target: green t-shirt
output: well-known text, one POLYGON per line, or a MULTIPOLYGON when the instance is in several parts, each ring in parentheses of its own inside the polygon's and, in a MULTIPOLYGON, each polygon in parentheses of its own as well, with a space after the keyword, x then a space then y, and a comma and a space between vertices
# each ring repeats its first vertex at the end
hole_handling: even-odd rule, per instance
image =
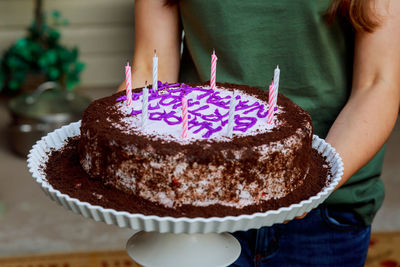
MULTIPOLYGON (((238 0, 181 0, 179 4, 181 19, 185 35, 180 75, 180 81, 187 82, 207 81, 210 77, 210 56, 214 48, 218 57, 217 68, 217 81, 251 85, 266 89, 273 76, 273 71, 278 63, 281 70, 279 91, 290 98, 312 115, 315 133, 320 137, 325 138, 331 126, 348 99, 351 87, 354 36, 349 24, 337 21, 329 24, 325 17, 331 0, 281 0, 277 1, 255 0, 248 1, 238 0)), ((370 224, 384 197, 384 188, 380 176, 383 159, 383 149, 373 159, 325 202, 329 205, 340 205, 343 209, 356 211, 366 224, 370 224)))

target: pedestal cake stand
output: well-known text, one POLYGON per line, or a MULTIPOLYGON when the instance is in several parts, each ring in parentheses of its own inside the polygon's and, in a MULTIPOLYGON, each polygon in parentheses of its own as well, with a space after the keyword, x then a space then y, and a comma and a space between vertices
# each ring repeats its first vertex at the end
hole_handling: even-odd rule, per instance
POLYGON ((343 163, 337 152, 325 141, 314 135, 312 145, 327 161, 331 168, 331 174, 328 185, 321 190, 318 194, 295 204, 275 210, 247 215, 204 218, 169 217, 149 216, 108 209, 73 198, 53 188, 48 182, 43 167, 47 160, 51 150, 62 148, 69 137, 80 135, 80 122, 75 122, 54 131, 45 136, 34 145, 28 156, 28 167, 34 179, 39 183, 45 194, 65 208, 83 216, 94 220, 116 225, 120 227, 127 227, 138 231, 127 241, 127 253, 138 263, 145 266, 172 266, 176 267, 183 266, 226 266, 234 262, 240 254, 241 249, 239 243, 229 232, 263 227, 290 220, 307 212, 316 207, 325 200, 337 185, 343 173, 343 163))

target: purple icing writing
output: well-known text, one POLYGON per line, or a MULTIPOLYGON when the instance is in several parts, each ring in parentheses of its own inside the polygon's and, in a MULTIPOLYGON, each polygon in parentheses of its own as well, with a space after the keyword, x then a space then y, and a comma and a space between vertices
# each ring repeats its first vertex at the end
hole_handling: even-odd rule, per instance
POLYGON ((125 101, 127 99, 125 95, 123 96, 119 97, 115 100, 118 102, 121 101, 125 101))
POLYGON ((234 126, 233 130, 238 131, 246 132, 249 129, 256 124, 257 120, 257 118, 251 117, 242 117, 239 115, 235 115, 235 122, 236 126, 234 126))
POLYGON ((181 97, 172 95, 163 95, 162 94, 161 99, 159 102, 160 105, 166 106, 173 105, 179 103, 181 103, 181 97))
POLYGON ((144 94, 143 93, 142 91, 138 93, 133 93, 132 96, 132 100, 139 100, 140 96, 144 94))
POLYGON ((149 95, 148 101, 150 101, 148 102, 155 100, 163 98, 162 97, 162 95, 156 94, 153 94, 149 95))
MULTIPOLYGON (((133 93, 132 96, 132 100, 138 100, 140 96, 141 94, 142 96, 142 92, 138 93, 133 93)), ((124 95, 122 96, 117 98, 116 100, 117 102, 122 101, 126 101, 127 97, 126 99, 126 95, 124 95)))
POLYGON ((149 110, 155 110, 160 109, 160 104, 158 103, 157 102, 155 106, 152 106, 149 102, 148 109, 149 110))
POLYGON ((219 127, 214 128, 212 123, 207 121, 201 122, 197 121, 197 120, 196 116, 194 119, 188 122, 188 129, 192 129, 193 128, 198 127, 197 130, 193 131, 194 134, 198 133, 203 130, 206 130, 206 133, 202 135, 203 138, 207 138, 211 137, 212 134, 218 132, 222 130, 222 126, 217 126, 219 127))
POLYGON ((193 110, 188 110, 188 113, 193 114, 195 116, 202 116, 202 115, 199 111, 203 110, 207 110, 209 107, 209 105, 205 105, 193 110))
POLYGON ((188 99, 188 107, 191 107, 195 105, 200 105, 200 101, 193 101, 193 99, 188 99))
POLYGON ((229 109, 229 100, 225 101, 223 101, 223 99, 232 98, 229 96, 223 98, 219 96, 219 92, 214 92, 211 96, 210 95, 206 101, 208 104, 212 104, 221 108, 228 109, 229 109))
POLYGON ((168 112, 164 111, 162 112, 158 112, 148 113, 150 114, 149 117, 150 120, 161 120, 165 121, 168 125, 174 125, 179 124, 183 121, 182 120, 181 116, 177 116, 175 111, 172 111, 168 112))
POLYGON ((168 88, 172 87, 176 87, 180 85, 179 83, 172 84, 168 84, 168 83, 169 82, 163 83, 160 81, 158 81, 158 88, 159 90, 168 88))
MULTIPOLYGON (((149 120, 163 121, 168 125, 174 125, 182 123, 181 113, 182 97, 185 96, 188 100, 188 110, 189 116, 188 127, 194 134, 202 132, 202 138, 210 138, 215 133, 220 132, 228 122, 229 111, 229 103, 232 95, 221 96, 221 92, 206 88, 190 87, 189 85, 182 83, 169 84, 158 81, 158 86, 159 90, 165 89, 163 94, 150 89, 149 104, 149 120), (215 107, 214 112, 210 114, 202 114, 206 112, 210 113, 211 107, 215 107), (192 92, 196 93, 196 97, 189 97, 192 92), (201 104, 201 99, 205 100, 206 104, 201 104), (170 111, 166 111, 164 107, 169 107, 170 111)), ((240 111, 242 114, 236 114, 234 118, 234 131, 246 132, 256 124, 258 120, 266 117, 268 113, 267 107, 259 102, 252 102, 248 100, 242 101, 239 94, 235 98, 239 101, 235 107, 235 111, 240 111), (257 115, 247 115, 253 112, 257 115)), ((139 100, 142 92, 132 94, 132 100, 139 100)), ((133 116, 141 114, 141 110, 132 110, 131 115, 133 116)), ((126 101, 126 95, 116 98, 116 101, 126 101)))
POLYGON ((235 111, 246 110, 244 109, 253 108, 251 107, 257 106, 257 102, 252 104, 253 105, 248 105, 249 100, 241 101, 240 99, 238 103, 235 107, 235 111))
POLYGON ((142 110, 132 110, 131 115, 134 116, 135 116, 142 113, 142 110))
POLYGON ((227 122, 228 120, 223 121, 223 118, 227 117, 229 115, 229 111, 227 112, 223 115, 221 115, 218 109, 216 109, 213 114, 205 115, 201 116, 202 119, 206 121, 215 122, 220 122, 223 127, 227 122))
POLYGON ((194 91, 194 88, 191 87, 185 84, 181 84, 180 90, 181 88, 180 97, 186 96, 185 95, 189 94, 194 91))
POLYGON ((206 89, 196 88, 197 90, 195 91, 201 91, 205 93, 203 94, 201 94, 196 97, 197 100, 200 100, 210 95, 214 92, 212 89, 206 89))
POLYGON ((246 111, 243 112, 243 114, 247 114, 256 110, 257 110, 257 117, 260 118, 265 118, 267 116, 268 112, 268 111, 264 105, 262 105, 258 102, 256 102, 255 105, 249 106, 246 111), (265 112, 263 112, 264 110, 265 107, 265 112))

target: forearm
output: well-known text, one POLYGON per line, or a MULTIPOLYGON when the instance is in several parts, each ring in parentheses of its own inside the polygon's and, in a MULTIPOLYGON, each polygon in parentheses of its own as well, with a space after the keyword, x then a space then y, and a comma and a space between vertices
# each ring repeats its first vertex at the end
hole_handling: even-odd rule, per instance
MULTIPOLYGON (((180 63, 180 54, 181 32, 178 6, 165 6, 164 1, 156 0, 135 0, 135 45, 132 63, 132 86, 135 88, 144 86, 145 82, 152 83, 152 59, 154 54, 155 49, 158 57, 158 80, 170 82, 176 82, 178 78, 180 63)), ((119 91, 125 89, 124 83, 120 86, 119 91)))
POLYGON ((152 81, 152 58, 156 49, 159 60, 158 65, 158 79, 164 81, 175 82, 178 78, 180 55, 180 45, 181 33, 179 23, 179 11, 177 6, 165 6, 164 1, 156 0, 139 0, 135 2, 135 45, 132 74, 133 74, 133 86, 138 87, 143 85, 145 81, 152 81))
POLYGON ((337 118, 330 130, 326 139, 337 151, 343 160, 344 166, 344 174, 342 179, 338 186, 339 187, 345 183, 351 176, 361 168, 377 153, 389 136, 395 124, 399 108, 399 98, 398 89, 394 88, 395 84, 386 84, 380 82, 373 85, 369 89, 359 90, 349 100, 337 118))
MULTIPOLYGON (((145 82, 152 83, 153 68, 152 63, 152 58, 155 54, 142 53, 141 55, 140 50, 135 53, 132 63, 132 84, 133 88, 141 87, 144 86, 145 82)), ((165 82, 174 83, 178 81, 179 68, 180 64, 180 55, 175 55, 174 57, 170 56, 165 56, 161 51, 157 50, 158 62, 158 80, 165 82)))

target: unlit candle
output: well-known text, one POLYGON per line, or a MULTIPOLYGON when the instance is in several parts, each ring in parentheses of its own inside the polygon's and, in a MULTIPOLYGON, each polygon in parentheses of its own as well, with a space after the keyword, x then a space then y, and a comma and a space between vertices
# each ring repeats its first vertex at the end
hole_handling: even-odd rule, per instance
POLYGON ((211 57, 211 67, 210 84, 210 88, 214 90, 216 87, 216 69, 217 59, 218 59, 216 55, 215 54, 215 49, 211 57))
POLYGON ((156 50, 154 50, 153 65, 153 83, 152 87, 155 93, 158 89, 158 58, 156 54, 156 50))
POLYGON ((230 101, 229 111, 228 124, 228 128, 227 135, 230 137, 232 137, 233 133, 234 120, 234 116, 236 103, 236 99, 234 93, 233 93, 231 98, 230 101))
POLYGON ((142 108, 142 126, 144 126, 147 120, 148 116, 148 101, 149 91, 147 87, 147 83, 146 81, 146 85, 143 89, 143 93, 142 108))
POLYGON ((125 81, 126 87, 126 97, 127 101, 126 102, 128 107, 131 108, 132 108, 132 92, 131 75, 131 67, 129 66, 129 62, 127 62, 127 64, 125 67, 125 73, 126 77, 125 81))

